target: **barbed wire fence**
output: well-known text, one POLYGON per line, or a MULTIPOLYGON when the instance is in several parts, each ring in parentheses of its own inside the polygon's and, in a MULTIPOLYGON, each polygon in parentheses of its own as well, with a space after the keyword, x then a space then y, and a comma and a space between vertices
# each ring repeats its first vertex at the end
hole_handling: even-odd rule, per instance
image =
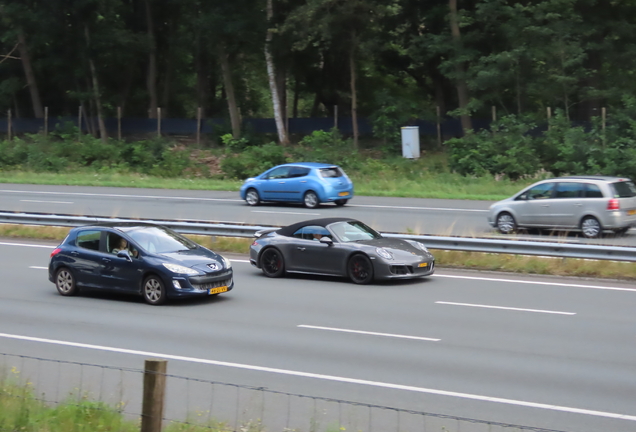
MULTIPOLYGON (((149 374, 155 374, 166 380, 165 401, 162 393, 152 404, 163 404, 160 423, 165 429, 172 426, 177 430, 221 432, 332 432, 340 431, 373 432, 512 432, 520 431, 556 432, 560 431, 419 411, 278 391, 265 388, 165 374, 142 369, 117 367, 20 355, 0 353, 0 400, 12 400, 17 406, 35 401, 47 407, 78 406, 89 403, 92 409, 116 414, 120 422, 143 424, 143 418, 150 411, 144 410, 143 401, 150 394, 144 386, 149 374)), ((0 421, 0 431, 13 431, 18 429, 0 421)), ((127 430, 115 424, 113 430, 127 430)))

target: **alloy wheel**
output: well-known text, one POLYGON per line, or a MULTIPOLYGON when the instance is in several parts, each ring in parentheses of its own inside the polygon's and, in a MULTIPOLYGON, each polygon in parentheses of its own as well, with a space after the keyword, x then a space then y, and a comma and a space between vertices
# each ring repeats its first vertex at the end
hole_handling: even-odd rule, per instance
POLYGON ((599 222, 596 218, 592 217, 588 217, 583 220, 581 224, 581 228, 583 235, 587 238, 594 238, 598 237, 601 232, 601 226, 599 222))
POLYGON ((497 219, 497 227, 500 232, 504 234, 509 234, 515 231, 516 227, 516 223, 513 216, 507 213, 502 213, 504 214, 499 215, 497 219))
POLYGON ((257 191, 253 189, 251 189, 247 192, 246 196, 246 200, 247 204, 251 206, 255 206, 259 204, 260 202, 260 197, 257 191))
POLYGON ((304 199, 304 203, 305 207, 310 208, 314 208, 318 206, 319 202, 318 198, 315 192, 311 191, 309 191, 305 194, 304 199))
POLYGON ((282 255, 275 249, 271 248, 264 251, 261 260, 261 267, 265 275, 269 277, 277 277, 281 276, 284 271, 284 261, 282 255))

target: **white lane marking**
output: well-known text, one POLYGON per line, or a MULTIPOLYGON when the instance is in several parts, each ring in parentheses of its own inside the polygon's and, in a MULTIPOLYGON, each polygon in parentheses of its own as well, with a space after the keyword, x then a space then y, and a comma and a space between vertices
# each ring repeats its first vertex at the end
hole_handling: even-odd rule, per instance
POLYGON ((52 344, 73 347, 135 355, 204 364, 242 369, 331 381, 408 391, 475 400, 542 409, 618 419, 636 421, 636 415, 630 415, 555 405, 473 394, 411 386, 382 382, 297 371, 213 360, 128 349, 79 343, 73 342, 0 333, 0 337, 11 339, 52 344))
POLYGON ((73 202, 59 201, 54 201, 36 200, 20 200, 20 202, 26 202, 41 203, 45 203, 64 204, 74 204, 73 202))
POLYGON ((486 308, 508 310, 519 311, 541 313, 553 314, 570 315, 576 315, 576 313, 555 311, 540 310, 532 309, 519 308, 509 307, 496 306, 475 304, 459 303, 451 302, 437 301, 436 304, 454 305, 459 306, 464 306, 482 308, 486 308))
POLYGON ((306 325, 298 325, 299 328, 304 328, 333 331, 340 332, 360 334, 369 335, 390 337, 399 338, 429 341, 440 341, 441 339, 430 338, 413 336, 394 334, 383 333, 364 331, 344 329, 326 327, 306 325))
POLYGON ((29 268, 36 269, 47 270, 48 268, 49 267, 37 266, 29 266, 29 268))
POLYGON ((251 212, 255 213, 259 213, 278 214, 282 214, 301 215, 320 215, 320 213, 311 213, 291 212, 287 212, 267 211, 262 211, 254 210, 251 212))
POLYGON ((425 207, 397 206, 377 205, 369 205, 349 204, 348 207, 356 207, 377 208, 398 209, 415 210, 438 211, 468 212, 488 212, 489 210, 474 209, 454 208, 447 208, 425 207))
POLYGON ((238 199, 220 199, 196 197, 184 197, 164 196, 142 195, 116 194, 107 194, 85 193, 61 192, 39 191, 26 191, 4 190, 0 190, 0 193, 11 193, 34 194, 62 195, 77 196, 105 197, 124 198, 145 198, 167 200, 183 200, 206 201, 218 201, 241 202, 244 200, 238 199))
POLYGON ((45 248, 54 249, 56 246, 39 245, 31 244, 16 243, 0 242, 0 245, 5 246, 21 246, 28 247, 41 248, 45 248))
MULTIPOLYGON (((46 194, 55 195, 111 197, 122 198, 135 198, 171 200, 187 200, 210 201, 243 202, 243 200, 239 199, 229 199, 231 198, 222 199, 191 197, 179 197, 144 195, 112 194, 83 193, 42 191, 3 190, 0 190, 0 193, 46 194)), ((384 208, 389 209, 427 210, 430 211, 447 211, 486 212, 490 210, 473 209, 451 208, 420 207, 404 206, 375 205, 349 204, 348 207, 384 208)), ((305 214, 312 214, 310 213, 302 213, 305 214)))
POLYGON ((477 280, 499 282, 509 283, 528 284, 568 287, 579 288, 623 291, 636 292, 636 288, 629 288, 605 286, 586 285, 578 284, 573 284, 553 282, 532 281, 497 278, 474 277, 468 276, 447 275, 435 274, 430 277, 451 278, 458 279, 477 280))

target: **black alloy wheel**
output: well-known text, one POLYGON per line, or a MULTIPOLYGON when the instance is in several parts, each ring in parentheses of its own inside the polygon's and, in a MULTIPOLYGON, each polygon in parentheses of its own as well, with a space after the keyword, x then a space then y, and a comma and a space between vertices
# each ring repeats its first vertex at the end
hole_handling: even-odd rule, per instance
POLYGON ((344 206, 349 201, 346 199, 338 199, 340 200, 336 200, 335 203, 338 206, 344 206))
POLYGON ((63 268, 58 269, 55 276, 55 281, 56 287, 59 293, 63 296, 72 296, 76 295, 79 291, 74 277, 70 270, 65 267, 61 267, 63 268))
POLYGON ((264 274, 268 277, 275 278, 280 277, 284 274, 285 268, 284 259, 281 252, 274 248, 269 248, 262 252, 261 257, 261 268, 264 274))
POLYGON ((347 266, 349 278, 356 284, 369 284, 373 279, 373 267, 370 259, 365 255, 357 254, 350 258, 347 266))
POLYGON ((311 209, 316 208, 320 204, 319 199, 317 195, 314 191, 307 191, 304 196, 303 201, 305 207, 311 209))
POLYGON ((251 188, 247 191, 246 195, 246 199, 245 200, 248 205, 252 206, 256 206, 260 204, 260 197, 258 193, 255 189, 251 188))
POLYGON ((505 234, 509 234, 514 233, 517 229, 517 225, 515 219, 510 213, 504 212, 497 215, 496 226, 500 233, 505 234))
POLYGON ((160 305, 166 302, 167 298, 166 290, 162 281, 159 277, 152 275, 145 279, 142 290, 143 295, 144 299, 148 304, 153 305, 160 305))

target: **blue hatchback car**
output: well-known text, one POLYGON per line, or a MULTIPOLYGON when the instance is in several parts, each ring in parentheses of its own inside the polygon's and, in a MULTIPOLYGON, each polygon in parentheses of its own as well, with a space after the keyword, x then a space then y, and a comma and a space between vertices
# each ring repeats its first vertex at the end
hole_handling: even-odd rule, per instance
POLYGON ((73 228, 65 239, 51 254, 49 269, 49 280, 55 284, 59 293, 64 296, 76 295, 81 287, 142 295, 146 302, 153 305, 165 303, 168 299, 192 297, 204 297, 230 291, 233 287, 233 272, 230 260, 164 227, 148 224, 121 223, 117 224, 101 224, 73 228))
POLYGON ((339 166, 320 163, 305 162, 280 165, 268 170, 256 177, 247 179, 240 189, 240 195, 251 207, 256 205, 264 201, 303 203, 306 208, 314 208, 323 203, 332 202, 339 206, 343 206, 353 197, 354 191, 353 183, 339 166))

